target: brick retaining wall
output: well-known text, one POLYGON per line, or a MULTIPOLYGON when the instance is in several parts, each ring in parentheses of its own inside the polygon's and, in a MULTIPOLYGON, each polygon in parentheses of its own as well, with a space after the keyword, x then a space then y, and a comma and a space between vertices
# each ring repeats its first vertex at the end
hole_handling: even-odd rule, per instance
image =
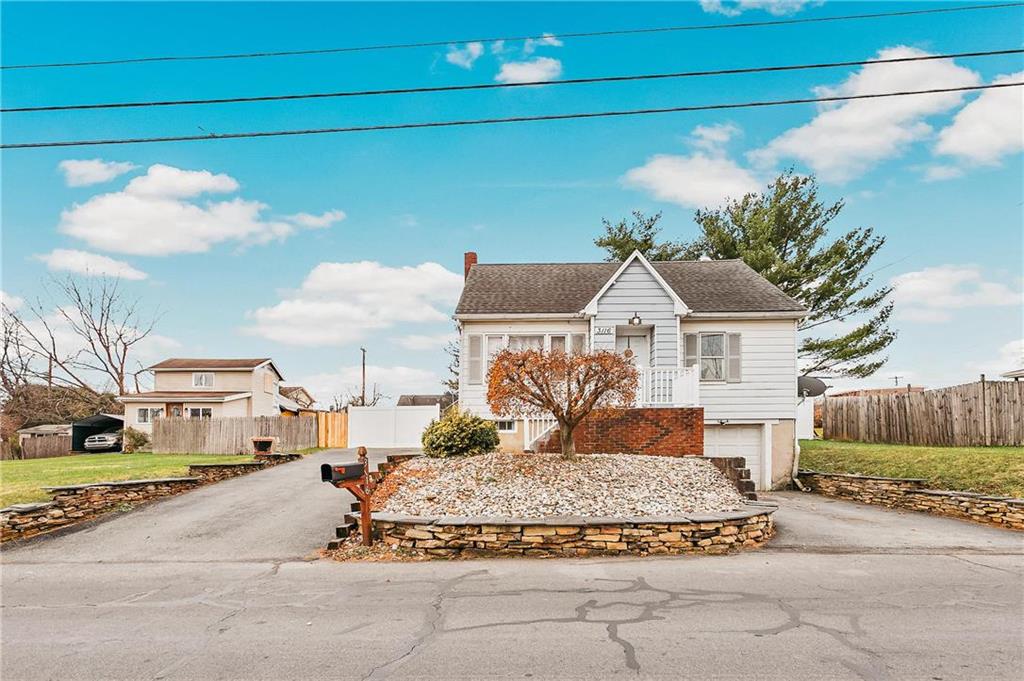
POLYGON ((383 513, 372 513, 374 531, 385 543, 440 556, 474 556, 507 555, 544 556, 635 555, 697 553, 718 554, 762 545, 775 532, 771 515, 776 509, 774 505, 755 502, 736 512, 686 516, 618 519, 610 518, 553 518, 541 520, 449 517, 445 518, 414 517, 383 513))
POLYGON ((801 482, 813 491, 827 496, 852 500, 868 504, 925 512, 990 524, 1017 530, 1024 530, 1024 499, 1018 499, 985 495, 967 492, 925 489, 925 479, 908 479, 846 474, 823 473, 815 471, 801 470, 799 476, 801 482))
MULTIPOLYGON (((703 456, 704 434, 703 407, 686 408, 666 407, 662 408, 645 408, 613 409, 589 415, 574 431, 574 439, 577 453, 625 453, 670 456, 703 456)), ((561 452, 558 429, 537 447, 539 452, 556 453, 561 452)))

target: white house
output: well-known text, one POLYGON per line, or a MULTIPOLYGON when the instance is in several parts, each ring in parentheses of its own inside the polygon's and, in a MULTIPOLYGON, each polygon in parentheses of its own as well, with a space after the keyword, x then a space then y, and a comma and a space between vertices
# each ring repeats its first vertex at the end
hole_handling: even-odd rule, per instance
POLYGON ((241 359, 218 359, 172 358, 147 368, 154 373, 154 391, 122 395, 117 399, 125 405, 125 426, 146 432, 152 432, 152 420, 162 417, 213 418, 240 416, 276 416, 291 408, 296 403, 280 394, 280 385, 283 377, 270 358, 241 359))
POLYGON ((461 407, 497 422, 505 448, 530 449, 554 423, 549 419, 509 419, 490 412, 485 399, 488 358, 503 347, 581 350, 589 348, 631 352, 642 375, 637 407, 703 407, 704 453, 708 456, 744 456, 759 490, 788 481, 796 447, 797 373, 797 324, 807 310, 739 260, 650 262, 636 251, 623 263, 480 264, 475 253, 465 253, 465 286, 455 314, 461 330, 460 382, 459 399, 461 407))

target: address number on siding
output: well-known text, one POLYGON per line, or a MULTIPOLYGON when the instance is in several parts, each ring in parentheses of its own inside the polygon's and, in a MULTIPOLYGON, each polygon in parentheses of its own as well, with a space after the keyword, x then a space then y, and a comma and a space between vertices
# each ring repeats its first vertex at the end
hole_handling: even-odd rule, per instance
POLYGON ((614 331, 613 327, 605 326, 600 326, 595 328, 595 335, 613 335, 614 331))

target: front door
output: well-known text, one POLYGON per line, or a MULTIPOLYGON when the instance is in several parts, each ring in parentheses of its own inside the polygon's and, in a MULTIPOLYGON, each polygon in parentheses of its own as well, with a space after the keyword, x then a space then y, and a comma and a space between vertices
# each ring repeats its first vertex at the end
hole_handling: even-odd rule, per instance
POLYGON ((169 417, 174 417, 179 418, 184 416, 183 403, 168 403, 166 406, 166 415, 169 417))
POLYGON ((616 352, 620 354, 627 354, 634 365, 641 370, 649 366, 650 353, 649 348, 649 340, 647 335, 631 335, 623 336, 621 335, 616 337, 616 352))

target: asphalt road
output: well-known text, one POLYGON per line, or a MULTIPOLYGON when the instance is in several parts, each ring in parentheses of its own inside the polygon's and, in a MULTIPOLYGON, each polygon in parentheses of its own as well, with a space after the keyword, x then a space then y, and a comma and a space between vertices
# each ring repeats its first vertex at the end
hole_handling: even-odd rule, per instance
POLYGON ((220 484, 222 495, 208 487, 78 532, 3 552, 2 679, 518 679, 681 678, 704 679, 1018 679, 1024 666, 1024 535, 959 521, 884 510, 796 494, 778 495, 780 533, 769 549, 730 556, 632 559, 463 561, 420 563, 338 563, 304 560, 326 537, 338 518, 322 507, 340 503, 341 493, 315 481, 315 466, 340 455, 325 454, 220 484))

